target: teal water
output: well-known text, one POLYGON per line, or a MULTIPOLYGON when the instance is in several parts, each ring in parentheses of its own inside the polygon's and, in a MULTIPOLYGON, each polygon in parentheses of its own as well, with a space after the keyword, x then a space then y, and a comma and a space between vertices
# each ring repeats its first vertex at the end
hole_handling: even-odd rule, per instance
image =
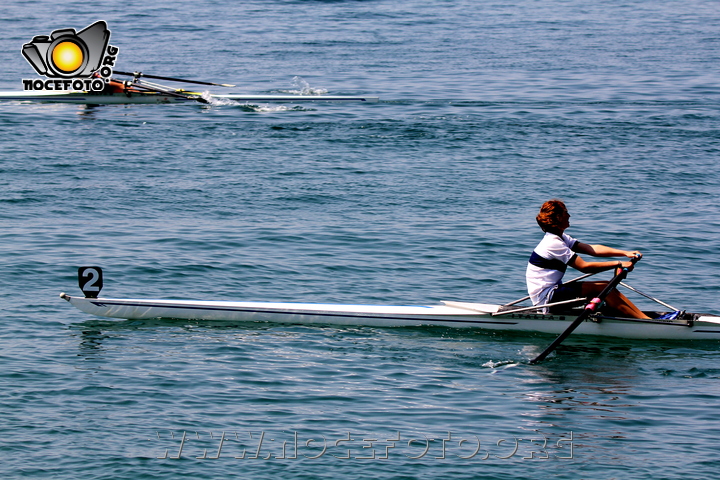
MULTIPOLYGON (((79 312, 57 297, 62 291, 77 295, 77 266, 102 265, 107 296, 432 305, 442 300, 505 302, 524 296, 524 263, 541 235, 533 219, 541 202, 557 195, 569 204, 576 239, 643 251, 645 256, 627 282, 687 311, 720 313, 720 215, 718 211, 720 132, 720 15, 714 2, 517 2, 512 3, 377 1, 305 1, 121 4, 107 2, 8 4, 0 24, 0 90, 18 90, 32 71, 19 50, 31 37, 104 19, 112 30, 111 44, 121 47, 118 69, 238 84, 237 93, 280 93, 307 87, 330 93, 380 96, 379 104, 82 106, 0 104, 0 306, 0 445, 2 478, 461 478, 656 479, 715 478, 720 344, 570 338, 545 364, 527 364, 553 337, 414 328, 385 329, 253 324, 224 325, 178 321, 105 321, 79 312)), ((631 296, 643 307, 655 308, 648 300, 631 296)))

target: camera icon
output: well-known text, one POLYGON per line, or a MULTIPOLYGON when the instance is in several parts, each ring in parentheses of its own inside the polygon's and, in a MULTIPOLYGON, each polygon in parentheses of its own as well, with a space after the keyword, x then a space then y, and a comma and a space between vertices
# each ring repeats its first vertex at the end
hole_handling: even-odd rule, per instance
POLYGON ((71 28, 54 30, 49 36, 42 35, 34 37, 31 42, 23 45, 22 54, 39 74, 52 78, 67 78, 90 77, 92 73, 99 69, 110 38, 110 32, 105 21, 99 21, 78 32, 71 28))

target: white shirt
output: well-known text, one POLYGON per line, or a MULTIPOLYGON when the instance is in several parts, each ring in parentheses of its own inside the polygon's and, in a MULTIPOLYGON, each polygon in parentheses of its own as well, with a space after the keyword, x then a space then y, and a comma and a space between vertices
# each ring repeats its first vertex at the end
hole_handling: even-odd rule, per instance
MULTIPOLYGON (((578 241, 565 233, 560 237, 551 233, 546 233, 542 240, 534 250, 527 267, 526 274, 526 280, 528 291, 534 305, 543 305, 549 303, 553 293, 561 282, 568 264, 575 255, 573 249, 578 241)), ((549 309, 545 308, 542 313, 549 313, 549 309)))

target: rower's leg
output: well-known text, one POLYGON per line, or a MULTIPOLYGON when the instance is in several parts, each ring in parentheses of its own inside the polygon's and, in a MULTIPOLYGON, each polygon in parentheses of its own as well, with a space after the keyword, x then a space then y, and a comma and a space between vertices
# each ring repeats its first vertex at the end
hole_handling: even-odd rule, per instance
POLYGON ((651 318, 646 315, 623 294, 616 290, 614 290, 606 299, 606 303, 612 308, 619 312, 621 317, 630 318, 647 319, 651 318))
MULTIPOLYGON (((650 317, 647 316, 624 295, 616 290, 614 290, 606 297, 605 302, 611 311, 611 315, 627 318, 649 319, 650 317)), ((583 282, 582 294, 588 298, 596 296, 605 288, 608 282, 583 282)))

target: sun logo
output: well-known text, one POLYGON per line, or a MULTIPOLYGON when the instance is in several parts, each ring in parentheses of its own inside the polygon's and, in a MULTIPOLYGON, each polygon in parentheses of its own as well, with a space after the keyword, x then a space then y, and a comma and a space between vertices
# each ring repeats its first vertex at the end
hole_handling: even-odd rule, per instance
POLYGON ((85 57, 81 48, 78 44, 72 41, 63 41, 54 47, 51 58, 53 66, 56 67, 58 71, 65 73, 72 73, 78 71, 83 64, 85 57))

